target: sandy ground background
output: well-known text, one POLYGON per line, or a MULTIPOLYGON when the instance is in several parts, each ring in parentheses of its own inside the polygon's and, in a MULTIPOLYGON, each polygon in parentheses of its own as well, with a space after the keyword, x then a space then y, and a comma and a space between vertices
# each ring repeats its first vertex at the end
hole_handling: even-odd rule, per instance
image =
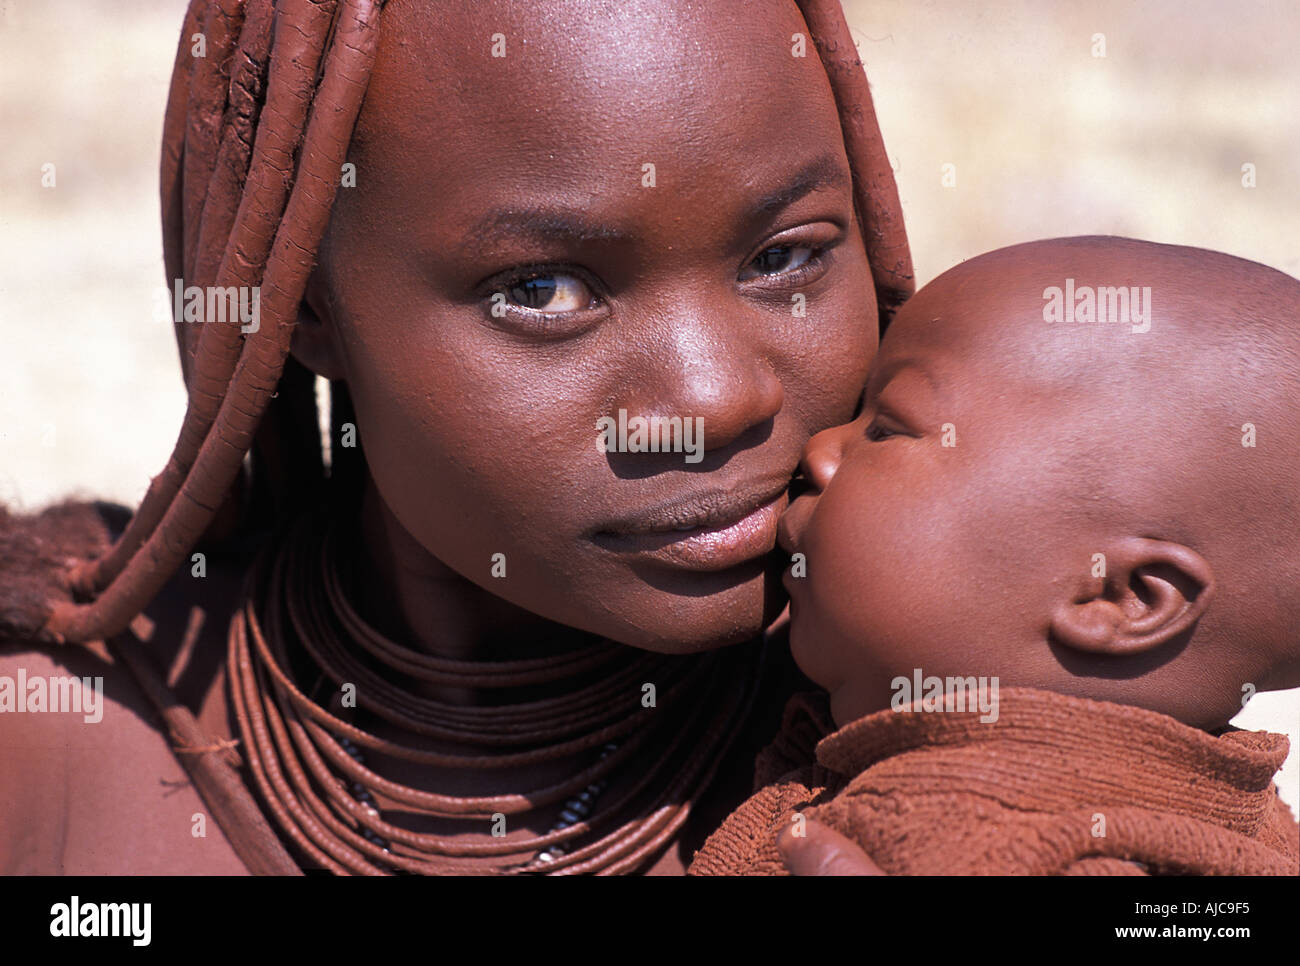
MULTIPOLYGON (((1224 250, 1300 276, 1300 57, 1300 4, 1292 0, 1086 0, 1077 4, 1054 0, 848 0, 845 5, 870 76, 880 119, 897 175, 920 283, 978 252, 1031 238, 1084 233, 1120 234, 1224 250), (1243 187, 1242 165, 1254 164, 1256 187, 1243 187), (941 184, 945 164, 955 165, 956 186, 941 184), (1103 34, 1105 57, 1093 54, 1103 34)), ((163 283, 157 188, 161 120, 184 0, 0 0, 0 493, 0 500, 30 509, 74 492, 135 504, 171 449, 185 400, 169 326, 154 304, 163 283), (42 165, 55 164, 55 188, 41 187, 42 165)), ((1235 723, 1287 733, 1300 745, 1299 690, 1259 695, 1235 723)), ((1300 799, 1300 772, 1295 751, 1277 780, 1293 810, 1300 799)))

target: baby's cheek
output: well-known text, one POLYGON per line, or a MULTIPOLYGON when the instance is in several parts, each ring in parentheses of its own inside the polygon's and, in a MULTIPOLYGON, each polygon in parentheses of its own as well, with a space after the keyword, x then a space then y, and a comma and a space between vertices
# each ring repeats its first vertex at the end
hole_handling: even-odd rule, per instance
POLYGON ((858 663, 857 647, 862 635, 860 603, 854 593, 857 564, 849 547, 837 507, 823 502, 811 519, 801 543, 805 575, 795 589, 796 599, 794 622, 797 634, 792 636, 792 648, 797 640, 796 660, 811 679, 832 691, 854 674, 858 663))
POLYGON ((844 462, 828 488, 809 529, 809 571, 814 580, 808 596, 823 638, 822 659, 828 675, 867 686, 915 668, 933 634, 936 602, 930 570, 943 555, 923 512, 915 512, 898 494, 911 486, 892 483, 882 485, 882 478, 894 471, 887 465, 863 465, 850 457, 844 462))

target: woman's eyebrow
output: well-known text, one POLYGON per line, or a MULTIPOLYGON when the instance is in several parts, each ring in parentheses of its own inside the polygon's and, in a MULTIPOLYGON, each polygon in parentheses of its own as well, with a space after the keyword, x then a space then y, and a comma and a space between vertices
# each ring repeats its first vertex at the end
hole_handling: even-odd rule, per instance
POLYGON ((850 184, 844 160, 831 154, 825 154, 807 163, 797 171, 795 175, 784 184, 759 197, 751 208, 756 214, 771 215, 793 204, 808 194, 826 188, 843 188, 850 184))
MULTIPOLYGON (((467 236, 486 244, 523 237, 536 241, 559 240, 575 242, 622 242, 632 238, 627 232, 589 219, 583 213, 564 208, 532 207, 492 208, 470 227, 467 236)), ((848 187, 849 179, 843 160, 832 154, 824 154, 803 165, 788 181, 758 197, 748 208, 754 217, 768 217, 790 206, 803 197, 817 190, 848 187)))
POLYGON ((576 242, 608 242, 627 241, 630 237, 625 231, 592 221, 581 214, 567 209, 539 208, 493 208, 470 227, 468 237, 489 244, 499 241, 524 237, 535 241, 560 240, 576 242))

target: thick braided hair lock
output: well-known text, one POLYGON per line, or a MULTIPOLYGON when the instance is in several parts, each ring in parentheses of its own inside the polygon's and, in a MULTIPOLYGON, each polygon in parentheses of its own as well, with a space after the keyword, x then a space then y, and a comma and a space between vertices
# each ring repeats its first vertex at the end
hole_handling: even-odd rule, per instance
MULTIPOLYGON (((66 581, 73 598, 54 601, 39 636, 54 643, 95 641, 118 634, 151 601, 212 523, 258 439, 258 455, 279 465, 267 474, 281 494, 296 484, 319 482, 322 468, 312 377, 288 357, 293 330, 340 179, 340 172, 375 58, 382 0, 192 0, 184 21, 165 115, 161 180, 165 264, 168 281, 202 287, 261 287, 260 326, 249 334, 228 323, 175 323, 189 402, 174 450, 129 523, 105 555, 72 566, 66 581), (203 34, 206 57, 191 56, 191 37, 203 34)), ((795 0, 831 82, 852 173, 855 202, 874 282, 882 328, 915 287, 894 175, 883 146, 865 74, 839 0, 795 0)))

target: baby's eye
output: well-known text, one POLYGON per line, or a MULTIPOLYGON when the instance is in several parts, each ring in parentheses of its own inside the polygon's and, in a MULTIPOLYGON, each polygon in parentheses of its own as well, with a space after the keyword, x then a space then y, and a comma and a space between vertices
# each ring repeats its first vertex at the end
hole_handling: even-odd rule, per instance
POLYGON ((760 253, 748 264, 756 275, 779 275, 793 271, 807 264, 813 257, 814 251, 810 246, 778 245, 769 248, 760 253))
POLYGON ((538 275, 514 281, 500 287, 495 294, 504 295, 506 302, 520 308, 545 314, 559 314, 577 311, 590 307, 595 297, 585 282, 573 275, 554 273, 538 275))
POLYGON ((875 417, 867 427, 865 433, 866 437, 872 441, 878 441, 899 435, 899 434, 882 423, 878 417, 875 417))

